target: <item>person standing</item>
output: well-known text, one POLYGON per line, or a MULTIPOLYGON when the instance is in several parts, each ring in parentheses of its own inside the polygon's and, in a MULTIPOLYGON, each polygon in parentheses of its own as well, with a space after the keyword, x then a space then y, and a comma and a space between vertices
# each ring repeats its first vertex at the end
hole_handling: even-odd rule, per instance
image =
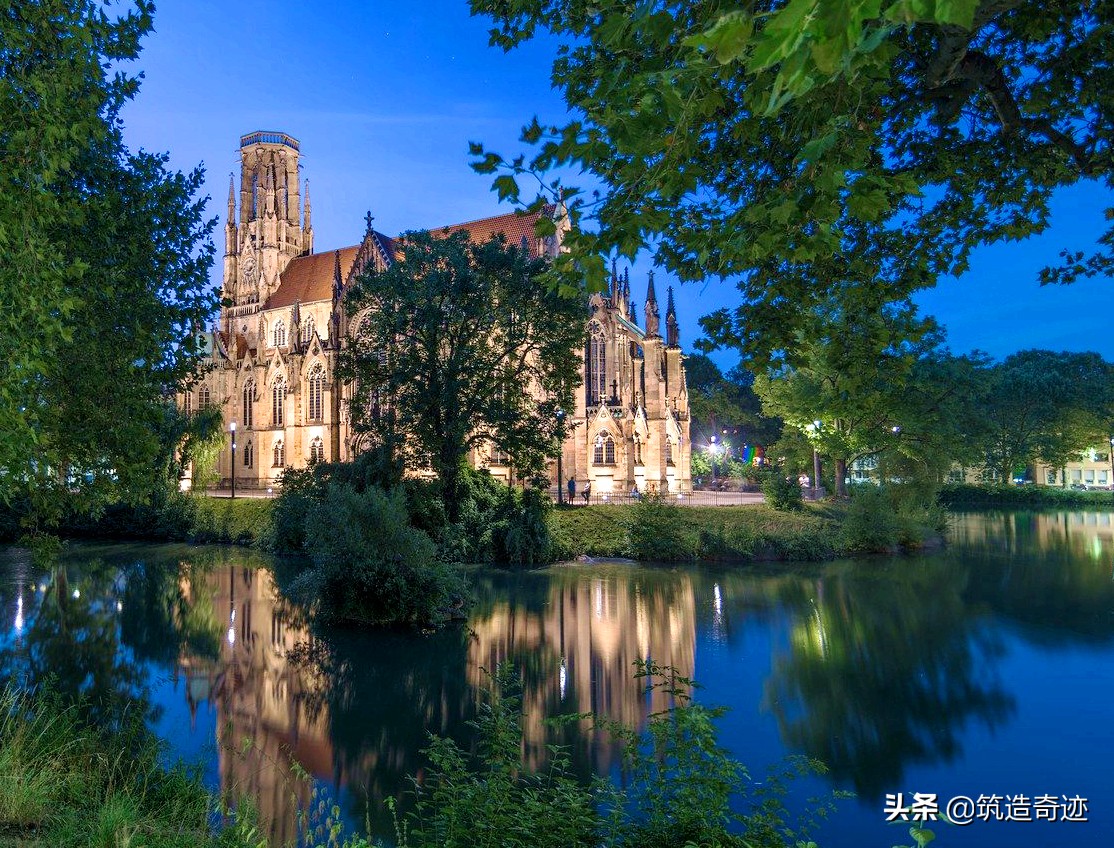
POLYGON ((585 505, 588 505, 590 499, 591 493, 591 481, 589 480, 586 484, 582 494, 585 505))
POLYGON ((574 478, 570 477, 567 482, 568 501, 571 506, 573 504, 576 492, 576 483, 574 478))

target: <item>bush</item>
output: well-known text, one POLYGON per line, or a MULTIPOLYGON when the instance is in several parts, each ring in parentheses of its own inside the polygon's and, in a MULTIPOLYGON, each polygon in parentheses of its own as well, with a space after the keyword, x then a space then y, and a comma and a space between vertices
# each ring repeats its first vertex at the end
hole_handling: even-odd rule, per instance
POLYGON ((693 527, 687 523, 679 507, 656 494, 648 494, 630 508, 627 525, 630 555, 636 559, 651 562, 688 562, 696 559, 698 548, 698 537, 693 527))
POLYGON ((331 483, 324 499, 311 505, 306 524, 306 547, 315 567, 298 581, 303 588, 315 588, 319 613, 338 621, 378 624, 401 623, 423 626, 443 620, 453 608, 463 607, 465 584, 453 568, 436 560, 436 547, 426 534, 410 526, 404 496, 399 489, 390 494, 372 485, 360 493, 347 484, 331 483))
POLYGON ((1109 508, 1112 502, 1111 492, 1074 490, 1037 485, 1007 486, 985 486, 965 484, 947 484, 938 493, 938 502, 946 508, 1000 506, 1039 507, 1088 507, 1109 508))
MULTIPOLYGON (((453 740, 437 738, 425 752, 432 763, 415 795, 416 810, 395 826, 398 848, 461 848, 478 845, 538 848, 589 845, 611 848, 633 845, 666 848, 689 845, 728 848, 787 848, 790 844, 803 845, 800 830, 789 828, 783 800, 786 778, 822 770, 819 765, 798 759, 761 782, 752 781, 746 769, 718 744, 716 722, 726 711, 691 702, 693 683, 669 669, 641 662, 636 676, 650 681, 648 689, 663 689, 673 707, 650 716, 646 732, 598 717, 595 726, 621 744, 624 780, 621 788, 600 777, 585 786, 576 779, 566 749, 552 746, 550 762, 543 771, 531 771, 522 763, 522 708, 516 685, 504 668, 497 670, 475 725, 479 733, 479 749, 475 767, 453 740)), ((832 804, 823 802, 814 805, 813 818, 826 815, 832 804)))
POLYGON ((762 489, 767 504, 775 510, 784 511, 800 510, 802 506, 802 496, 801 487, 796 479, 791 477, 783 466, 778 465, 770 468, 762 482, 762 489))

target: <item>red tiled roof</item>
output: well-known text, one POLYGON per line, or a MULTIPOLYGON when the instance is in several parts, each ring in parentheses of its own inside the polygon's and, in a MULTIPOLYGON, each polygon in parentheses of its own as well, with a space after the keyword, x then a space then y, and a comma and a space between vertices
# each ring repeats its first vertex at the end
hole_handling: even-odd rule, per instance
POLYGON ((506 214, 438 228, 431 228, 430 233, 436 236, 446 235, 460 231, 467 231, 473 241, 484 242, 500 233, 504 235, 508 244, 514 246, 519 246, 525 237, 532 254, 538 254, 538 240, 534 232, 534 224, 542 214, 552 214, 554 207, 548 206, 541 212, 522 213, 518 211, 506 214))
MULTIPOLYGON (((292 259, 280 276, 280 284, 264 305, 264 309, 288 307, 297 302, 306 303, 331 299, 335 260, 333 251, 325 251, 292 259)), ((550 206, 539 212, 525 213, 515 212, 429 230, 435 236, 443 236, 460 231, 467 231, 472 241, 483 242, 500 233, 504 235, 509 245, 520 246, 524 238, 532 255, 538 255, 540 251, 539 241, 534 233, 534 223, 541 214, 552 214, 554 207, 550 206)), ((346 281, 355 261, 360 245, 340 249, 341 278, 346 281)), ((396 240, 376 232, 377 239, 389 256, 396 253, 396 240)))
MULTIPOLYGON (((280 276, 280 284, 274 293, 266 301, 263 308, 268 309, 292 306, 296 302, 305 303, 331 299, 335 265, 334 250, 293 258, 280 276)), ((346 277, 353 265, 359 246, 344 247, 339 251, 342 279, 346 277)))

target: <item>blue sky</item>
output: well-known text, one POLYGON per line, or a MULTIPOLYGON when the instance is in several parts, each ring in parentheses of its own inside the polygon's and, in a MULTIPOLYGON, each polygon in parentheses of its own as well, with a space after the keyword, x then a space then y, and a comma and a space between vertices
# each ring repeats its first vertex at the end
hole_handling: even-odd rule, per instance
MULTIPOLYGON (((245 0, 234 4, 209 0, 165 0, 156 11, 155 32, 146 39, 138 66, 146 73, 140 95, 123 113, 130 145, 167 152, 179 170, 205 163, 212 214, 223 216, 229 173, 238 170, 238 136, 257 129, 285 130, 301 141, 304 176, 310 180, 317 251, 357 243, 363 232, 365 211, 373 212, 376 228, 388 233, 460 222, 508 211, 489 190, 491 179, 471 172, 466 144, 474 139, 506 154, 517 150, 520 127, 536 113, 543 122, 560 122, 565 116, 563 102, 548 86, 554 42, 537 41, 509 54, 487 46, 487 22, 469 17, 466 0, 431 0, 418 4, 373 1, 312 4, 290 0, 245 0)), ((1111 285, 1109 279, 1043 289, 1036 284, 1037 269, 1053 261, 1061 247, 1087 249, 1103 230, 1103 208, 1113 204, 1108 191, 1086 184, 1060 194, 1049 234, 1021 243, 980 250, 967 274, 919 297, 920 304, 948 328, 950 345, 957 353, 978 348, 998 358, 1027 347, 1098 351, 1114 361, 1114 334, 1110 333, 1111 285)), ((738 295, 729 283, 687 284, 676 291, 684 347, 700 335, 697 318, 716 308, 737 304, 738 295)), ((643 302, 648 258, 631 270, 635 299, 643 302)), ((722 366, 734 364, 734 355, 716 355, 722 366)), ((658 273, 659 298, 670 280, 658 273)))

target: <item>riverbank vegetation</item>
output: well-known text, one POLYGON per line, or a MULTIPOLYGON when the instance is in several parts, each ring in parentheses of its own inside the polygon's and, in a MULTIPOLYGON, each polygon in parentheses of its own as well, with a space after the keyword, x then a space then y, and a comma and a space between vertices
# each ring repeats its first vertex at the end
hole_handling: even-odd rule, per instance
POLYGON ((950 484, 943 486, 938 495, 939 503, 946 508, 1009 507, 1027 507, 1036 509, 1062 507, 1092 507, 1109 509, 1114 501, 1114 494, 1108 491, 1086 491, 1048 486, 1026 485, 1019 486, 950 484))
MULTIPOLYGON (((670 846, 686 844, 780 848, 802 844, 809 830, 833 811, 835 798, 810 802, 803 814, 792 819, 783 801, 790 781, 800 775, 823 773, 822 764, 796 757, 759 782, 719 744, 717 721, 727 710, 693 703, 693 681, 648 663, 640 665, 635 677, 646 682, 648 696, 657 689, 673 706, 650 717, 644 730, 600 717, 572 715, 558 721, 593 721, 597 730, 622 743, 624 780, 620 786, 599 775, 586 781, 573 770, 567 749, 554 747, 546 764, 536 769, 523 763, 523 705, 515 680, 502 668, 488 682, 475 726, 478 740, 471 756, 449 738, 434 737, 424 752, 430 764, 414 797, 414 811, 394 818, 398 848, 444 848, 454 846, 670 846)), ((164 746, 139 718, 101 727, 88 724, 80 702, 67 703, 51 693, 0 690, 0 776, 6 788, 0 800, 0 845, 116 846, 266 848, 268 839, 257 829, 251 801, 216 796, 205 788, 199 770, 179 763, 164 767, 164 746)), ((299 843, 310 848, 371 848, 370 835, 345 834, 338 807, 331 810, 298 809, 299 843)), ((298 807, 293 791, 287 803, 298 807)))

